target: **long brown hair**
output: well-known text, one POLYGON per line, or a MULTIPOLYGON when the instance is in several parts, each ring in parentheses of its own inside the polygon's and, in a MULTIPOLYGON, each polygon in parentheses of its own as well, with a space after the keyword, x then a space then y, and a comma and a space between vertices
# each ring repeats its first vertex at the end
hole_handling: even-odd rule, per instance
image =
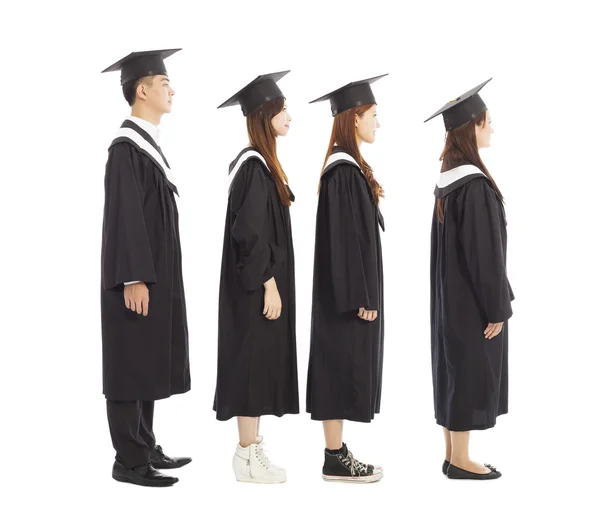
POLYGON ((356 137, 355 122, 355 115, 361 116, 371 108, 374 104, 368 104, 349 109, 337 114, 334 118, 331 136, 323 166, 324 171, 328 159, 331 154, 335 144, 340 146, 358 163, 368 182, 375 203, 379 204, 379 199, 384 197, 384 190, 374 177, 373 170, 361 155, 356 137))
POLYGON ((276 151, 276 141, 277 135, 271 123, 272 118, 278 114, 284 109, 285 99, 280 97, 267 102, 247 116, 247 128, 250 144, 255 149, 265 158, 268 167, 273 176, 277 189, 280 202, 291 207, 291 202, 290 193, 287 185, 288 179, 278 159, 276 151))
MULTIPOLYGON (((487 126, 486 110, 468 122, 452 130, 447 132, 444 148, 440 158, 442 162, 441 173, 463 165, 471 164, 479 168, 487 177, 490 181, 499 199, 503 202, 505 201, 499 188, 481 159, 477 145, 475 129, 476 125, 487 126)), ((443 200, 437 197, 436 202, 437 217, 441 224, 444 222, 443 206, 443 200)))

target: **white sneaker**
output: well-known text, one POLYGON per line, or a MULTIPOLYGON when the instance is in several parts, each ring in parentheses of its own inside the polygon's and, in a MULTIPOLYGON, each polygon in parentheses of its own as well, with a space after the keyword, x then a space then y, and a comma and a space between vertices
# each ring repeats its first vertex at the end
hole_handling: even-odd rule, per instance
POLYGON ((286 473, 284 469, 271 463, 264 451, 262 437, 258 437, 257 442, 252 444, 246 448, 241 447, 238 442, 233 459, 233 468, 235 475, 237 481, 259 483, 267 484, 282 483, 286 481, 286 473))

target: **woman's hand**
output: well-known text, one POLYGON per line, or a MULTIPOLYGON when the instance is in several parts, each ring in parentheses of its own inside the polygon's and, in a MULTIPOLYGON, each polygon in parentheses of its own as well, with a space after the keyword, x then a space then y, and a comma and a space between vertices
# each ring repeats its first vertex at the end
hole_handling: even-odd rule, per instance
POLYGON ((503 322, 499 323, 489 323, 488 326, 484 332, 484 335, 486 339, 491 339, 496 336, 500 333, 503 327, 503 322))
POLYGON ((369 321, 374 321, 377 317, 377 311, 373 310, 365 310, 365 308, 360 308, 357 315, 364 320, 369 321))
POLYGON ((282 301, 274 278, 273 276, 270 280, 264 283, 264 304, 263 315, 270 320, 275 320, 280 317, 282 308, 282 301))

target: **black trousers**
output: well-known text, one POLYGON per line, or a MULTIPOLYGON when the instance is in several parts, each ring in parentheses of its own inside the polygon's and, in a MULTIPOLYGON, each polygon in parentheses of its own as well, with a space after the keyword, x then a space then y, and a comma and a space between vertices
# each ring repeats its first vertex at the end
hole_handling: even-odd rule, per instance
POLYGON ((130 469, 150 462, 150 451, 155 445, 155 437, 153 431, 154 401, 116 401, 107 399, 107 411, 109 427, 113 445, 116 452, 116 458, 124 467, 130 469))

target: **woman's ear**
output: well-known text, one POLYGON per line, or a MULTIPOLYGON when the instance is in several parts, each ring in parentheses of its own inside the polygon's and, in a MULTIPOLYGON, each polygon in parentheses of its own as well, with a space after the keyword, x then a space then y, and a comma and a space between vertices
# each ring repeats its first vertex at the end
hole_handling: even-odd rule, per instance
POLYGON ((355 127, 358 128, 359 124, 359 118, 358 114, 355 114, 355 127))

